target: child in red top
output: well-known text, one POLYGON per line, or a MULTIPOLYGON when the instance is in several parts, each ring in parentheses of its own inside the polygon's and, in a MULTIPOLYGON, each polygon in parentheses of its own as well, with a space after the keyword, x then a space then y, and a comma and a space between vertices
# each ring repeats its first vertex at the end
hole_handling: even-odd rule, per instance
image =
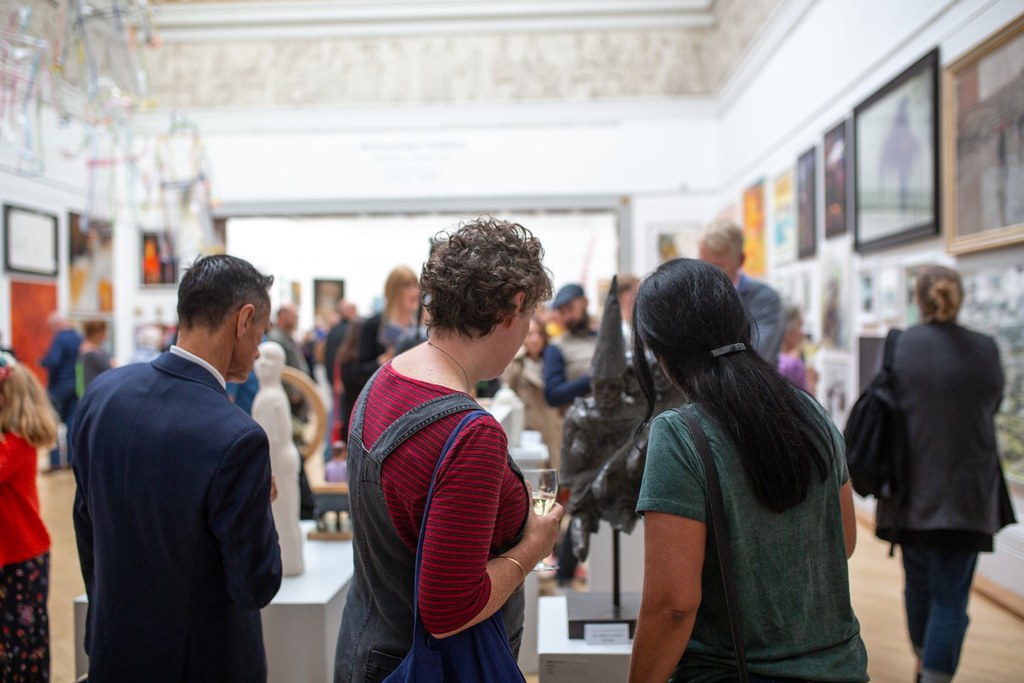
POLYGON ((4 530, 0 537, 0 679, 6 683, 49 680, 48 619, 46 609, 50 538, 40 517, 38 493, 36 482, 38 449, 51 446, 56 442, 57 428, 56 419, 46 393, 32 373, 22 366, 8 353, 0 351, 0 515, 4 530))

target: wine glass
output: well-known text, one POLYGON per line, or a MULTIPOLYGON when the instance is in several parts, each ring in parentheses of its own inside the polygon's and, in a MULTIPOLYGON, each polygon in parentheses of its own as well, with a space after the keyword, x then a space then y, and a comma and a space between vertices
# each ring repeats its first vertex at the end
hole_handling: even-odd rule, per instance
MULTIPOLYGON (((558 488, 558 474, 556 469, 523 469, 523 474, 525 479, 530 485, 532 500, 531 502, 533 513, 540 515, 548 514, 556 500, 558 488)), ((549 571, 557 569, 557 566, 541 561, 534 567, 534 571, 549 571)))

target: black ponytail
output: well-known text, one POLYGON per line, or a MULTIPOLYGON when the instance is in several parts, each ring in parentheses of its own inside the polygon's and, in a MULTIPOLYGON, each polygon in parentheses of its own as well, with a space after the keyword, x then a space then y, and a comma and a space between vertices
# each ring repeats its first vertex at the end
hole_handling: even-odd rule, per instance
MULTIPOLYGON (((732 283, 720 268, 694 259, 677 259, 663 264, 643 281, 636 296, 633 313, 634 358, 644 358, 645 349, 650 349, 672 381, 690 401, 698 403, 734 441, 757 499, 770 510, 780 513, 803 502, 810 489, 815 468, 823 481, 830 471, 834 446, 825 417, 807 406, 805 397, 753 350, 750 320, 732 283), (744 343, 748 349, 714 358, 710 350, 736 343, 744 343)), ((648 404, 645 417, 637 432, 642 431, 653 416, 655 397, 654 377, 646 362, 636 363, 638 381, 648 404)))

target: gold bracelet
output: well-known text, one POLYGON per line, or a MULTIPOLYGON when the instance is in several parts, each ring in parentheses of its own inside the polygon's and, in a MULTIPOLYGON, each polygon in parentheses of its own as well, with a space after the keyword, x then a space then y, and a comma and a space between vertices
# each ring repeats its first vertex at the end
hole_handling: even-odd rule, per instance
POLYGON ((505 559, 510 561, 514 563, 520 570, 522 574, 522 580, 525 581, 528 575, 527 571, 519 561, 512 557, 507 555, 501 555, 496 559, 505 559))

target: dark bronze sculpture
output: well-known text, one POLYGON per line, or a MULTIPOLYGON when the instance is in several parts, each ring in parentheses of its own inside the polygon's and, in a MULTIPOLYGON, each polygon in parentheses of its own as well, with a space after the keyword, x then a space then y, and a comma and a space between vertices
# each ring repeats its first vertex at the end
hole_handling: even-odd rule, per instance
POLYGON ((590 535, 596 532, 600 521, 605 520, 616 530, 631 533, 639 518, 635 511, 646 455, 647 433, 636 437, 635 430, 643 418, 645 405, 633 368, 634 362, 651 362, 658 389, 658 401, 655 414, 681 402, 681 397, 671 386, 656 363, 645 358, 628 360, 622 332, 622 316, 618 299, 617 282, 614 277, 606 301, 591 371, 593 393, 589 397, 577 399, 565 416, 562 452, 562 478, 570 484, 571 493, 567 511, 573 515, 570 528, 574 554, 582 561, 588 557, 590 535))

